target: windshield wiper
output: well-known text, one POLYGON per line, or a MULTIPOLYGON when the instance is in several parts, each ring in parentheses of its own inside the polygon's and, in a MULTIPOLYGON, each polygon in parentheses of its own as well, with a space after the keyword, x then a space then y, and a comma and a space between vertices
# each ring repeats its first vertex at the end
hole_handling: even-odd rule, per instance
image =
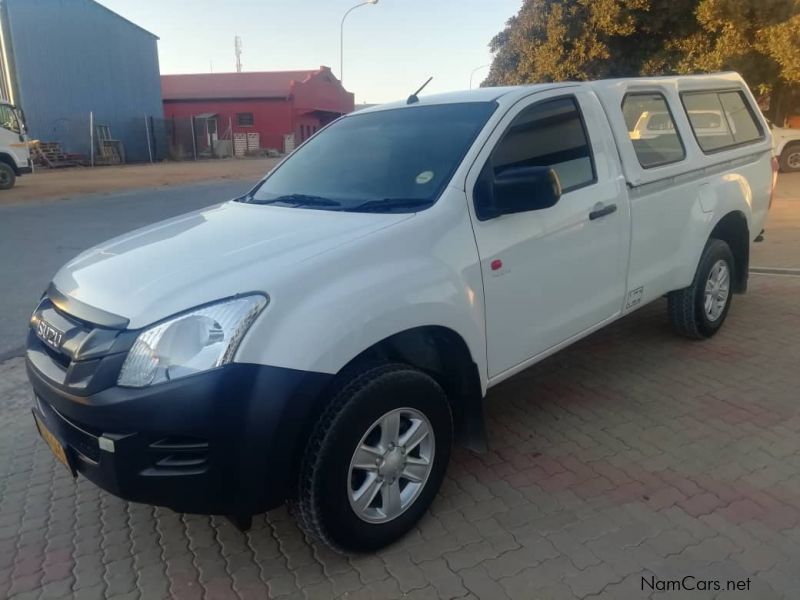
POLYGON ((389 211, 393 209, 430 207, 433 204, 432 201, 425 199, 403 198, 386 198, 378 200, 372 200, 353 206, 347 207, 347 211, 362 212, 378 212, 389 211))
POLYGON ((262 200, 251 198, 249 202, 255 204, 266 204, 285 203, 297 206, 340 207, 341 203, 331 199, 317 196, 302 194, 289 194, 266 200, 262 200))

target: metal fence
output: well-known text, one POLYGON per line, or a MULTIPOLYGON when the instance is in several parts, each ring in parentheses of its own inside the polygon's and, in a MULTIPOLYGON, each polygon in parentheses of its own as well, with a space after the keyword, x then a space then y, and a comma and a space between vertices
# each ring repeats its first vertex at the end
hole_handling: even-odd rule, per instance
POLYGON ((178 117, 161 120, 165 132, 169 158, 176 160, 196 160, 206 158, 224 158, 234 156, 230 128, 225 128, 215 119, 196 117, 178 117))
MULTIPOLYGON (((41 165, 51 167, 74 165, 103 165, 136 162, 156 162, 164 159, 179 160, 194 160, 262 155, 273 151, 262 149, 259 133, 234 131, 231 123, 214 118, 201 116, 168 118, 149 116, 110 120, 90 112, 85 114, 60 118, 42 127, 37 124, 29 132, 32 139, 38 142, 33 147, 34 160, 41 165)), ((288 134, 280 151, 289 152, 294 148, 294 136, 288 134)))
POLYGON ((210 158, 242 157, 252 155, 262 155, 268 151, 262 147, 259 132, 245 132, 235 131, 231 121, 219 120, 216 115, 206 117, 202 116, 178 117, 161 120, 165 132, 169 158, 176 160, 195 160, 210 158))
POLYGON ((64 166, 68 164, 99 165, 108 164, 122 164, 130 162, 156 162, 168 157, 168 145, 163 119, 145 115, 133 118, 108 118, 90 113, 61 117, 47 124, 32 123, 28 133, 33 142, 34 157, 38 163, 47 166, 64 166))

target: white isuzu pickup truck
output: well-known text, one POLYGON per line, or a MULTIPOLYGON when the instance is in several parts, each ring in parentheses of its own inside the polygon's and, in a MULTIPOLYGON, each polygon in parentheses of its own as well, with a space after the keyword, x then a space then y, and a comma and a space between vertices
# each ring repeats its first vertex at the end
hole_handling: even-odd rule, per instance
POLYGON ((40 434, 67 468, 122 498, 170 507, 178 511, 228 515, 244 529, 252 516, 289 500, 303 528, 337 549, 368 550, 388 544, 409 530, 427 509, 442 482, 454 438, 476 449, 484 443, 481 401, 490 387, 653 300, 667 296, 669 316, 678 333, 698 340, 714 335, 726 318, 734 294, 747 290, 749 246, 762 233, 775 181, 770 132, 743 80, 733 73, 704 76, 631 79, 494 88, 417 98, 344 116, 313 136, 243 197, 140 229, 84 252, 58 272, 32 315, 26 365, 35 393, 33 412, 40 434), (660 115, 645 137, 634 132, 644 113, 660 115), (710 128, 707 114, 720 117, 710 128))

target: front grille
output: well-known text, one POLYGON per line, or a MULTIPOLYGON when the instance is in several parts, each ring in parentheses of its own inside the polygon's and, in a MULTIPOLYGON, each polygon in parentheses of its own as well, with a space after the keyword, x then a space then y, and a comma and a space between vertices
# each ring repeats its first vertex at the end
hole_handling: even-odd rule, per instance
POLYGON ((46 344, 41 343, 41 347, 44 351, 53 361, 61 366, 66 370, 70 366, 71 362, 71 358, 65 354, 57 351, 46 344))
POLYGON ((115 385, 119 370, 125 355, 135 339, 137 332, 96 325, 74 316, 57 307, 49 298, 44 297, 32 316, 28 339, 27 358, 36 370, 48 380, 68 390, 75 395, 86 396, 115 385), (37 328, 42 323, 61 333, 58 350, 43 341, 37 336, 37 328))

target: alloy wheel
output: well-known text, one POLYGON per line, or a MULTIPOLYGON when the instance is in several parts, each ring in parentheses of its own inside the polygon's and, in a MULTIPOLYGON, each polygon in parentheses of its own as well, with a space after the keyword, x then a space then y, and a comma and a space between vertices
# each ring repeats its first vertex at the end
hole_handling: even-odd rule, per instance
POLYGON ((432 469, 435 452, 435 439, 433 429, 427 417, 421 412, 412 408, 399 408, 384 414, 371 425, 357 446, 350 462, 348 482, 348 497, 352 508, 358 517, 370 523, 385 523, 396 518, 412 505, 424 487, 432 469))
POLYGON ((704 300, 704 310, 706 318, 713 323, 720 318, 725 308, 730 292, 730 272, 728 264, 725 260, 718 260, 712 267, 705 285, 704 300))

